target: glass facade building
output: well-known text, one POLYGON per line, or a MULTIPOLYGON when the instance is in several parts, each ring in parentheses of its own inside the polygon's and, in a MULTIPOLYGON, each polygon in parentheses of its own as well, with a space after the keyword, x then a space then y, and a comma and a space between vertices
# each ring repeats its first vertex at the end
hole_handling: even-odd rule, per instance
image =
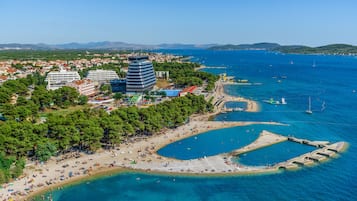
POLYGON ((126 79, 126 91, 130 93, 140 93, 142 92, 151 90, 156 83, 156 79, 152 63, 148 60, 148 56, 131 56, 133 57, 129 57, 130 64, 129 65, 127 74, 126 79))

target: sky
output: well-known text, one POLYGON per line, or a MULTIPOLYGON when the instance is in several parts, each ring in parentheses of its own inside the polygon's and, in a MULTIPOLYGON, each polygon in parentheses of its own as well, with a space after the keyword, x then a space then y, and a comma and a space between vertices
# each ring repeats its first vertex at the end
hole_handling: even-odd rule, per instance
POLYGON ((317 46, 335 43, 343 43, 357 45, 357 0, 0 0, 0 43, 41 43, 56 44, 74 42, 115 41, 140 44, 180 43, 191 44, 235 44, 265 42, 275 42, 285 45, 292 45, 297 44, 313 46, 317 46))

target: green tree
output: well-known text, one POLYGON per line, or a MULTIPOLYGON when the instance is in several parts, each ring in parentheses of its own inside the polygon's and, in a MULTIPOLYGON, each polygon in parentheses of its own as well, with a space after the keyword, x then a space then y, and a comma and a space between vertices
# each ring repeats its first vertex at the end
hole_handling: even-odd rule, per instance
POLYGON ((112 93, 112 89, 110 84, 103 84, 102 86, 101 84, 100 91, 106 95, 110 95, 112 93))
POLYGON ((3 88, 0 87, 0 103, 2 104, 7 103, 9 102, 11 97, 10 96, 11 93, 10 90, 3 88))
POLYGON ((46 90, 45 86, 36 86, 32 94, 31 99, 35 104, 39 106, 41 110, 45 110, 43 109, 50 107, 53 102, 54 102, 53 100, 52 93, 46 90))
POLYGON ((75 88, 65 86, 63 87, 62 87, 53 91, 53 95, 55 103, 55 104, 59 106, 59 107, 66 108, 71 105, 76 105, 76 104, 78 101, 79 94, 75 88))
POLYGON ((56 153, 57 150, 55 145, 49 142, 45 143, 38 144, 35 153, 36 158, 40 161, 43 162, 47 161, 52 156, 56 153))
POLYGON ((0 170, 0 184, 6 183, 8 180, 6 176, 5 170, 1 169, 0 170))
POLYGON ((88 97, 83 95, 80 95, 78 99, 78 103, 79 105, 83 105, 87 104, 88 101, 88 97))
POLYGON ((18 159, 15 163, 15 167, 13 168, 11 172, 12 176, 12 178, 16 178, 20 176, 21 174, 22 176, 23 170, 25 167, 25 165, 26 163, 24 158, 22 158, 18 159))
POLYGON ((114 94, 113 97, 115 100, 121 100, 123 98, 123 94, 119 92, 118 92, 114 94))

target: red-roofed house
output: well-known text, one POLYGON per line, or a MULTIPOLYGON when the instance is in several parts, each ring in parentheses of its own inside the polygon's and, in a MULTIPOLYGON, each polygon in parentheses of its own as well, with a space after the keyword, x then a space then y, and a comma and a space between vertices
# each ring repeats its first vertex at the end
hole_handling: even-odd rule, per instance
POLYGON ((0 75, 0 84, 5 83, 3 82, 7 81, 8 77, 4 75, 0 75))
POLYGON ((188 93, 192 94, 197 88, 197 86, 191 86, 189 87, 188 87, 182 90, 179 94, 179 96, 184 96, 188 94, 188 93))
POLYGON ((16 68, 8 67, 6 71, 8 71, 6 72, 12 75, 17 72, 17 69, 16 68))

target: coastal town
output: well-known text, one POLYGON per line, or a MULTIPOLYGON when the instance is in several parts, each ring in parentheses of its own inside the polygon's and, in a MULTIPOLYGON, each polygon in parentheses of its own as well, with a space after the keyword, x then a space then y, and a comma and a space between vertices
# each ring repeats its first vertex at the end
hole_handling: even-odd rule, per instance
MULTIPOLYGON (((20 125, 29 121, 38 125, 40 125, 48 121, 48 114, 56 113, 67 109, 69 104, 59 106, 55 99, 37 103, 42 112, 31 116, 19 114, 26 108, 19 109, 17 114, 12 112, 19 106, 19 101, 24 97, 29 101, 34 100, 34 94, 44 89, 47 90, 39 93, 55 96, 54 92, 67 88, 72 95, 76 96, 85 97, 83 102, 84 107, 70 109, 74 111, 89 108, 96 111, 103 110, 108 113, 122 107, 126 108, 134 106, 140 108, 145 108, 165 102, 177 97, 181 97, 191 94, 201 95, 205 96, 206 100, 210 99, 214 100, 215 96, 211 95, 204 89, 208 87, 209 83, 203 83, 203 86, 189 86, 178 89, 169 77, 169 71, 154 71, 152 62, 177 65, 185 65, 192 69, 189 62, 182 62, 185 58, 168 54, 154 53, 129 53, 110 55, 109 53, 97 54, 92 54, 87 51, 85 57, 91 55, 92 59, 64 60, 41 60, 37 58, 30 60, 19 59, 17 60, 9 59, 1 62, 1 75, 4 79, 1 83, 1 90, 2 103, 0 111, 1 120, 0 125, 5 127, 7 123, 13 121, 20 125), (31 79, 35 75, 45 81, 45 84, 33 84, 23 88, 22 81, 31 79), (8 90, 15 89, 12 85, 16 85, 24 90, 21 94, 15 91, 9 94, 8 90), (156 82, 166 83, 165 88, 161 86, 156 86, 156 82), (105 69, 105 65, 110 66, 110 70, 105 69), (15 109, 6 109, 6 105, 15 109), (80 76, 79 71, 86 71, 80 76), (125 77, 120 78, 119 75, 125 75, 125 77), (143 70, 147 74, 142 74, 143 70)), ((26 151, 24 156, 30 156, 26 162, 25 172, 13 177, 13 179, 23 179, 25 175, 31 175, 34 177, 25 182, 27 187, 25 189, 26 193, 34 191, 35 187, 43 186, 34 183, 35 174, 27 172, 28 168, 31 172, 34 169, 29 164, 47 161, 49 159, 40 160, 31 153, 31 151, 26 151)), ((24 195, 23 192, 16 191, 11 187, 13 182, 17 182, 10 179, 11 183, 2 185, 2 190, 7 190, 9 194, 6 195, 5 199, 24 195)), ((9 150, 5 141, 2 148, 8 152, 9 150)), ((5 160, 12 161, 6 156, 2 156, 5 160)), ((74 56, 81 57, 81 53, 74 56)), ((202 75, 209 75, 207 74, 196 72, 202 75)), ((27 103, 23 106, 27 107, 30 103, 27 103)), ((62 156, 63 154, 57 153, 56 155, 62 156)), ((100 147, 99 143, 95 149, 100 147)), ((122 138, 118 135, 117 139, 122 138)), ((48 180, 47 185, 51 184, 48 180)), ((87 168, 84 172, 88 172, 87 168)))
MULTIPOLYGON (((214 88, 210 91, 205 89, 206 83, 201 86, 188 86, 182 89, 175 88, 175 84, 168 84, 166 88, 160 88, 156 86, 156 80, 169 80, 169 73, 164 71, 154 72, 152 62, 157 61, 165 63, 170 62, 182 63, 180 56, 160 54, 128 54, 120 55, 120 60, 114 59, 111 55, 105 53, 101 55, 95 55, 96 59, 87 60, 59 61, 18 61, 10 60, 1 62, 2 75, 8 79, 19 79, 25 75, 30 75, 40 70, 41 75, 46 76, 47 84, 47 90, 55 90, 65 86, 72 87, 80 94, 88 96, 88 104, 94 109, 98 108, 103 109, 109 113, 117 108, 135 106, 144 108, 190 94, 201 96, 213 105, 213 110, 209 112, 191 115, 188 121, 177 127, 161 129, 157 135, 132 137, 119 144, 113 149, 100 149, 93 154, 77 151, 54 156, 44 163, 38 160, 28 160, 22 175, 14 180, 2 185, 0 200, 27 200, 44 191, 59 188, 66 184, 101 174, 112 174, 123 171, 135 171, 197 175, 198 174, 210 175, 225 174, 233 175, 246 174, 258 174, 299 168, 304 165, 308 166, 334 157, 349 145, 344 142, 333 143, 325 142, 311 142, 307 140, 289 138, 279 134, 263 131, 253 143, 232 152, 190 160, 179 160, 162 156, 157 153, 159 149, 173 142, 212 130, 238 126, 245 126, 255 124, 284 125, 278 122, 241 122, 209 121, 212 116, 222 113, 235 111, 244 112, 259 112, 260 108, 258 102, 241 97, 230 96, 224 92, 224 85, 235 84, 232 78, 227 79, 227 74, 220 75, 214 84, 214 88), (315 151, 272 166, 259 167, 247 166, 232 161, 232 157, 281 142, 288 140, 300 143, 304 143, 319 148, 315 151), (120 64, 129 64, 125 69, 126 79, 120 77, 113 71, 98 70, 88 71, 87 78, 82 80, 78 73, 72 69, 73 65, 79 70, 95 66, 99 67, 106 64, 120 64), (99 87, 119 79, 123 85, 120 92, 128 96, 119 104, 107 93, 105 99, 99 87), (140 74, 129 73, 138 66, 148 69, 151 73, 152 79, 142 84, 142 88, 135 88, 136 85, 129 85, 134 79, 140 80, 140 74), (246 107, 237 109, 225 107, 227 102, 241 102, 246 103, 246 107), (145 97, 145 92, 154 90, 165 93, 154 95, 155 99, 145 97), (21 72, 12 66, 23 65, 21 72), (87 87, 75 87, 85 83, 87 87), (89 83, 97 83, 89 87, 89 83), (111 57, 110 59, 100 57, 111 57), (145 103, 150 100, 149 104, 145 103)), ((117 88, 114 84, 111 89, 117 88)))
POLYGON ((106 0, 97 1, 79 0, 44 1, 40 0, 1 0, 0 63, 0 201, 244 201, 357 201, 357 145, 357 25, 357 1, 287 1, 281 0, 267 1, 251 0, 222 1, 154 0, 150 1, 106 0))
MULTIPOLYGON (((92 53, 84 50, 84 54, 70 53, 79 59, 67 60, 69 59, 43 60, 38 58, 32 59, 14 59, 0 60, 0 85, 9 80, 15 80, 36 74, 46 77, 47 86, 47 90, 54 90, 64 86, 75 88, 79 94, 88 97, 88 103, 103 107, 109 111, 121 105, 144 105, 156 104, 166 97, 173 97, 184 94, 188 91, 191 93, 198 88, 196 87, 184 89, 180 88, 172 90, 174 87, 170 82, 170 76, 168 71, 155 71, 155 77, 161 84, 155 85, 151 84, 150 87, 154 87, 154 91, 160 91, 162 96, 149 96, 146 93, 146 99, 140 94, 136 95, 134 90, 131 94, 126 90, 126 75, 128 72, 129 58, 139 53, 92 53), (113 97, 109 95, 118 92, 121 94, 130 94, 121 100, 121 104, 115 103, 113 97), (102 86, 109 86, 109 93, 103 93, 102 86)), ((180 63, 184 62, 186 58, 170 54, 154 53, 141 53, 140 56, 147 56, 147 61, 158 63, 180 63)), ((134 75, 133 79, 139 79, 138 75, 134 75)))

